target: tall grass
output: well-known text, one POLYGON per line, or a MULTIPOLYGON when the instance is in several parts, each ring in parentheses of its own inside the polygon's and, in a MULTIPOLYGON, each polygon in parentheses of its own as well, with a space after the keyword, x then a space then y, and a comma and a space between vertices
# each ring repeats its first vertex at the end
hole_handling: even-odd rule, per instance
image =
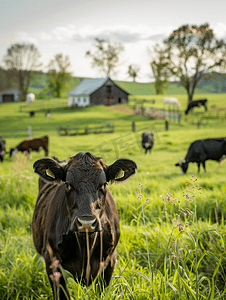
MULTIPOLYGON (((215 299, 226 299, 225 290, 225 272, 226 266, 225 237, 226 233, 225 220, 225 201, 226 185, 225 162, 220 167, 215 161, 207 161, 207 174, 202 169, 198 176, 196 164, 190 164, 187 175, 181 176, 175 164, 180 158, 184 157, 191 142, 200 138, 225 136, 225 130, 221 123, 199 128, 188 124, 172 125, 166 133, 162 121, 152 121, 141 118, 137 118, 137 131, 133 134, 129 125, 132 119, 118 111, 112 117, 118 124, 115 133, 111 135, 107 134, 70 137, 60 137, 55 133, 48 132, 50 140, 50 156, 57 155, 61 160, 82 151, 90 151, 99 156, 109 165, 121 156, 135 160, 138 165, 138 173, 123 184, 110 185, 110 188, 116 202, 120 217, 121 236, 117 250, 118 256, 115 270, 109 287, 105 289, 101 295, 97 296, 93 285, 85 289, 71 278, 68 279, 68 286, 73 299, 215 299), (155 144, 151 154, 145 156, 140 144, 142 128, 155 128, 155 144), (189 216, 184 196, 189 190, 192 174, 198 179, 198 184, 202 187, 201 194, 196 193, 193 201, 189 201, 189 211, 195 213, 189 216), (169 195, 171 200, 181 200, 181 220, 185 223, 189 223, 188 227, 183 226, 183 230, 179 230, 178 209, 178 202, 163 201, 161 195, 169 195)), ((18 154, 14 160, 7 155, 4 163, 0 165, 0 299, 51 299, 51 290, 44 264, 37 255, 33 245, 31 234, 31 221, 37 193, 37 175, 33 174, 32 166, 34 161, 44 156, 43 152, 33 154, 32 160, 18 154)), ((68 122, 89 122, 88 117, 96 111, 92 108, 78 112, 60 111, 53 123, 68 118, 68 122)), ((6 137, 7 149, 14 146, 22 140, 18 137, 6 137)), ((10 128, 11 135, 22 113, 14 111, 12 114, 15 122, 10 128)), ((93 118, 108 118, 107 109, 103 108, 93 118)), ((39 117, 33 120, 34 126, 39 127, 39 118, 43 118, 41 111, 39 117)), ((26 122, 18 125, 19 132, 26 122)), ((10 112, 4 111, 6 120, 10 112)), ((40 134, 44 135, 45 131, 40 130, 40 134)), ((48 128, 48 123, 44 124, 48 128)))

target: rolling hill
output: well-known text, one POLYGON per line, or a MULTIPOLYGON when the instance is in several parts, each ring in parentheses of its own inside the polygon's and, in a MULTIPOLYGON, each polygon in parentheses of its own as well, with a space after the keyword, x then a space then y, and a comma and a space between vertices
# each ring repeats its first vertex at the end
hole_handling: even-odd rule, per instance
MULTIPOLYGON (((226 93, 226 75, 215 74, 213 79, 203 78, 198 85, 195 91, 196 94, 215 93, 226 93)), ((132 95, 155 95, 154 83, 142 83, 126 81, 114 81, 117 85, 124 89, 132 95)), ((37 74, 30 84, 29 92, 34 92, 37 98, 42 98, 46 96, 47 92, 47 87, 48 81, 47 77, 45 73, 40 73, 42 74, 37 74)), ((174 95, 179 94, 183 95, 186 94, 186 90, 177 82, 171 82, 168 86, 166 92, 167 95, 174 95)), ((69 84, 68 91, 64 93, 63 97, 67 97, 67 92, 76 87, 84 78, 78 77, 73 77, 73 80, 69 84)))

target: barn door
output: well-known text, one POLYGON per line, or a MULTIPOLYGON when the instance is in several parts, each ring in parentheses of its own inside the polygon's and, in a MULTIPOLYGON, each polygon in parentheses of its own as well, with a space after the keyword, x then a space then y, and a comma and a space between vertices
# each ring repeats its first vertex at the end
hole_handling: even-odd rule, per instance
POLYGON ((111 98, 109 97, 107 97, 106 100, 106 104, 107 106, 110 105, 111 98))
POLYGON ((14 95, 12 94, 6 94, 4 95, 3 96, 3 102, 13 102, 14 100, 14 95))

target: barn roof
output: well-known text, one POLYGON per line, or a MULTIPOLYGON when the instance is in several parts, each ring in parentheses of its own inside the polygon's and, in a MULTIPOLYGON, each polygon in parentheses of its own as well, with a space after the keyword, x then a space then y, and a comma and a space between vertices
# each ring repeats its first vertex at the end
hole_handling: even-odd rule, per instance
MULTIPOLYGON (((88 79, 84 79, 78 84, 76 88, 75 88, 67 94, 73 96, 84 95, 90 95, 97 90, 103 86, 108 80, 113 81, 108 77, 104 77, 106 78, 98 78, 88 79)), ((120 86, 119 88, 121 89, 120 86)), ((126 90, 125 92, 127 93, 126 90)))
POLYGON ((77 95, 89 95, 93 93, 95 91, 101 87, 107 82, 109 78, 107 77, 108 78, 102 78, 88 79, 84 79, 78 84, 79 85, 67 94, 72 96, 77 95))
POLYGON ((12 91, 12 92, 15 91, 22 93, 19 89, 18 87, 13 87, 0 91, 0 94, 4 94, 4 93, 12 91))

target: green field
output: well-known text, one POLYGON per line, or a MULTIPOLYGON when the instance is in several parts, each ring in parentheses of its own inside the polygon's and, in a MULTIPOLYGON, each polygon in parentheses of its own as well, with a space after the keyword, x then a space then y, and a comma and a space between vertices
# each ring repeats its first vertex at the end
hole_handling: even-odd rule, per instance
MULTIPOLYGON (((0 104, 0 133, 6 141, 7 152, 27 137, 27 127, 32 126, 32 137, 49 135, 49 156, 57 155, 59 159, 65 159, 81 151, 89 151, 97 156, 101 156, 106 164, 111 164, 117 159, 123 157, 134 160, 138 166, 137 174, 122 184, 111 184, 110 189, 116 202, 120 217, 121 235, 118 247, 118 259, 110 286, 99 297, 94 291, 93 285, 85 289, 69 278, 68 285, 73 299, 201 299, 226 299, 226 248, 225 244, 226 230, 225 220, 226 216, 225 204, 226 186, 226 162, 219 165, 214 161, 206 161, 207 172, 197 173, 197 164, 190 164, 186 175, 180 175, 180 169, 174 166, 180 158, 184 158, 190 143, 199 138, 226 137, 226 120, 223 112, 219 118, 204 113, 204 108, 197 109, 190 115, 182 117, 180 124, 174 120, 169 121, 169 130, 165 132, 165 120, 149 120, 141 116, 131 115, 104 106, 75 109, 67 109, 67 99, 51 99, 49 100, 37 100, 32 104, 16 103, 0 104), (111 122, 115 129, 114 133, 71 136, 59 136, 57 130, 60 126, 70 128, 81 128, 97 126, 111 122), (154 132, 155 142, 152 152, 145 156, 141 144, 141 133, 148 130, 154 132), (178 230, 179 219, 176 214, 180 215, 183 230, 178 230), (52 114, 50 118, 45 118, 45 112, 50 109, 52 114), (136 132, 131 131, 132 122, 136 123, 136 132), (35 109, 35 117, 31 118, 28 113, 35 109), (187 193, 191 196, 188 201, 182 193, 187 193), (202 126, 197 127, 198 120, 202 120, 202 126), (195 178, 194 188, 186 183, 192 183, 195 178)), ((34 161, 44 156, 44 151, 38 153, 33 152, 30 159, 18 154, 15 158, 9 158, 8 153, 0 169, 0 299, 51 299, 51 291, 44 264, 36 254, 31 237, 31 221, 37 193, 38 176, 33 173, 32 165, 34 161)), ((195 95, 194 99, 208 98, 209 106, 226 106, 226 94, 195 95)), ((143 99, 156 99, 154 107, 162 108, 163 96, 152 96, 130 96, 129 104, 124 107, 132 108, 143 99)), ((186 95, 176 95, 181 103, 182 110, 186 109, 187 100, 186 95)))

